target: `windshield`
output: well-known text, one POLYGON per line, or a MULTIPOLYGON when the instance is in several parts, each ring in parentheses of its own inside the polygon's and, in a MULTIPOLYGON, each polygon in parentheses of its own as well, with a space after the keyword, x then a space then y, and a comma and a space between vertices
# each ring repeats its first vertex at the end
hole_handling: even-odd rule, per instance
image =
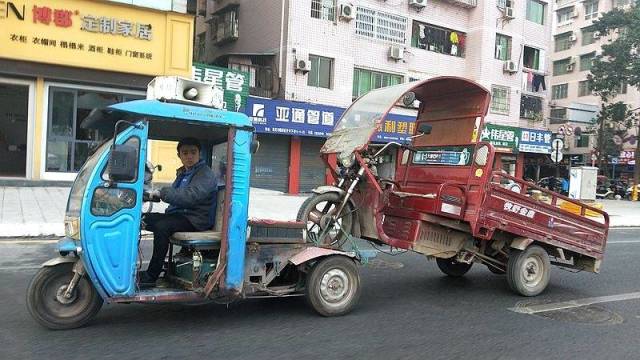
POLYGON ((105 142, 89 157, 80 170, 71 189, 67 204, 66 215, 69 216, 79 217, 82 204, 83 196, 91 174, 98 162, 98 160, 105 150, 109 148, 113 142, 113 139, 105 142))
POLYGON ((321 151, 324 153, 349 153, 367 143, 375 131, 377 124, 381 123, 383 116, 392 108, 402 95, 418 84, 414 82, 412 83, 406 83, 374 90, 357 99, 343 114, 332 133, 327 140, 321 151))

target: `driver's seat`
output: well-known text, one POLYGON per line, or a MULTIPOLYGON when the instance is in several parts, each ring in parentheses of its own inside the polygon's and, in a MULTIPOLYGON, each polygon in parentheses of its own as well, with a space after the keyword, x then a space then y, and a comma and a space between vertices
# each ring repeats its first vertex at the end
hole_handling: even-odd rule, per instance
POLYGON ((219 250, 221 245, 222 233, 223 207, 225 196, 225 189, 221 188, 217 193, 216 210, 215 220, 213 229, 199 232, 177 232, 172 235, 170 239, 170 244, 197 251, 204 250, 219 250))

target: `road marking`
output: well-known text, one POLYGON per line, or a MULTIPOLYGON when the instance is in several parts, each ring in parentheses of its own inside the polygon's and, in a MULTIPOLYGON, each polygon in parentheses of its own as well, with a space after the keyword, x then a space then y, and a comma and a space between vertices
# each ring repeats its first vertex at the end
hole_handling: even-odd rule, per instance
POLYGON ((630 293, 626 293, 614 295, 597 297, 579 299, 547 304, 534 305, 530 305, 519 307, 517 306, 507 309, 516 313, 531 314, 568 309, 586 306, 600 303, 622 301, 640 299, 640 292, 634 292, 630 293))

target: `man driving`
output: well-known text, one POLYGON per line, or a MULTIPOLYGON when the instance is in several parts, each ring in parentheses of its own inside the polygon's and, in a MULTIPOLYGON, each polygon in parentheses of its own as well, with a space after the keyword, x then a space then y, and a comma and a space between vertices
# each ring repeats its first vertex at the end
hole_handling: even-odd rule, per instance
POLYGON ((164 214, 160 213, 152 213, 144 215, 143 220, 146 230, 153 232, 154 236, 153 254, 146 272, 141 272, 139 281, 140 287, 149 287, 154 285, 163 269, 164 260, 167 254, 170 236, 176 232, 190 232, 207 230, 212 228, 215 217, 215 206, 217 191, 217 180, 215 174, 200 157, 201 146, 198 140, 191 137, 181 139, 177 146, 177 154, 183 166, 177 170, 177 177, 171 186, 161 188, 154 196, 169 204, 164 214))

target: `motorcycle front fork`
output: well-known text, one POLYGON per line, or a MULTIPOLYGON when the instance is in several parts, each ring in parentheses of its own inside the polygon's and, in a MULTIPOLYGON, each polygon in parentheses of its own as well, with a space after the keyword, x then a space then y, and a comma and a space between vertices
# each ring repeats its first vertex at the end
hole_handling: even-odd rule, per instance
POLYGON ((85 275, 85 270, 82 262, 83 261, 79 260, 74 263, 73 269, 73 273, 74 273, 73 277, 67 286, 63 295, 67 299, 71 299, 74 291, 81 277, 85 275))

